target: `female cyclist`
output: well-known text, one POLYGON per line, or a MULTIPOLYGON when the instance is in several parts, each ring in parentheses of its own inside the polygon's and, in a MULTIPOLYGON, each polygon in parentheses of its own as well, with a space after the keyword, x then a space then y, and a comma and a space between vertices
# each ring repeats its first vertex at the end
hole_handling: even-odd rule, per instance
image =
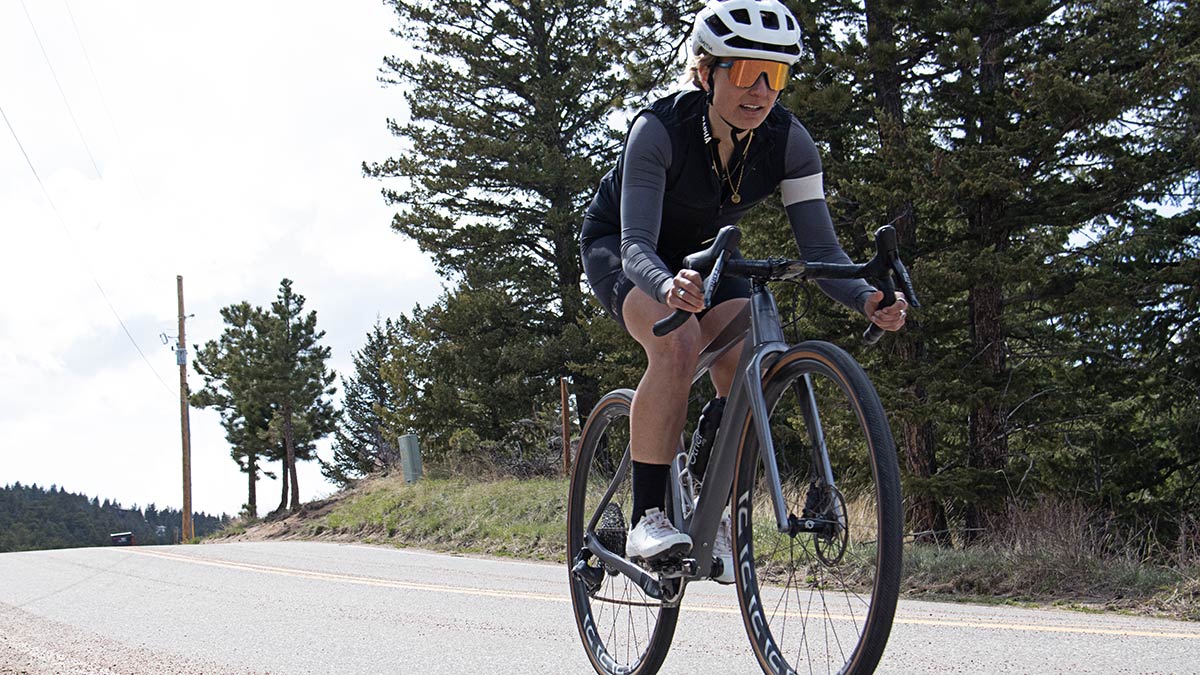
MULTIPOLYGON (((694 87, 655 102, 634 119, 618 163, 603 179, 582 225, 581 248, 585 273, 599 302, 645 350, 649 363, 632 401, 631 422, 633 509, 626 551, 631 559, 648 560, 686 553, 692 542, 663 515, 670 463, 675 455, 686 416, 687 399, 698 354, 742 309, 751 293, 747 280, 724 279, 709 309, 704 309, 701 275, 681 267, 685 255, 703 248, 722 226, 736 223, 753 207, 779 190, 801 256, 810 261, 850 262, 837 240, 824 197, 821 164, 815 144, 801 122, 776 102, 800 53, 800 25, 780 0, 710 0, 696 17, 691 37, 691 60, 685 77, 694 87), (651 326, 677 308, 696 313, 681 328, 663 337, 654 337, 651 326)), ((883 294, 861 280, 819 282, 824 292, 889 331, 904 325, 907 305, 899 293, 896 304, 877 310, 883 294)), ((726 397, 741 350, 731 348, 709 371, 718 397, 726 397)), ((718 533, 713 553, 724 562, 718 582, 733 582, 733 565, 727 516, 718 533)))

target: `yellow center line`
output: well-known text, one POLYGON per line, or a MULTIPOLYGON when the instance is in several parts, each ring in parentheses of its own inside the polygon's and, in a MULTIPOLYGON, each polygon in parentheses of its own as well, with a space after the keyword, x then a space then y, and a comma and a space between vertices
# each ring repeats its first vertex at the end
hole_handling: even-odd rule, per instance
POLYGON ((570 599, 561 596, 520 591, 499 591, 487 589, 385 579, 380 578, 305 570, 231 561, 203 559, 191 556, 155 551, 131 549, 129 551, 143 555, 187 562, 200 565, 237 569, 302 578, 332 581, 362 585, 413 590, 421 590, 479 596, 557 601, 566 601, 570 599))
MULTIPOLYGON (((241 562, 205 559, 186 555, 135 548, 126 550, 136 554, 209 566, 236 569, 294 577, 380 587, 498 598, 569 602, 570 598, 565 595, 509 590, 498 590, 386 579, 372 577, 305 570, 241 562)), ((1134 637, 1168 638, 1200 640, 1200 632, 1157 631, 1117 628, 1105 628, 1077 625, 1052 626, 981 620, 929 619, 908 618, 898 614, 894 620, 894 624, 993 630, 1008 630, 1034 632, 1134 637)), ((740 614, 740 609, 692 603, 684 603, 685 611, 715 614, 740 614)), ((838 615, 826 615, 829 619, 851 621, 854 617, 838 615)), ((796 612, 785 612, 787 616, 804 618, 803 614, 796 612)))
POLYGON ((1100 628, 1077 625, 1052 626, 1001 622, 933 619, 912 619, 897 617, 893 622, 897 624, 972 628, 992 630, 998 629, 1024 631, 1056 633, 1070 633, 1094 635, 1165 638, 1175 638, 1200 640, 1200 633, 1175 632, 1171 631, 1154 631, 1118 628, 1100 628))

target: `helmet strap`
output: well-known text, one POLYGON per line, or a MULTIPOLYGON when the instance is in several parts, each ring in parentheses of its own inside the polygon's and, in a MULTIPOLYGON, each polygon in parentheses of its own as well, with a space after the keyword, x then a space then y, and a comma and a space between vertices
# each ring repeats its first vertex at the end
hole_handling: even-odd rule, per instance
MULTIPOLYGON (((713 113, 715 84, 714 79, 714 70, 710 68, 707 80, 708 86, 705 97, 706 109, 710 114, 713 113)), ((746 131, 734 125, 718 113, 716 113, 717 117, 721 119, 732 131, 732 135, 735 141, 736 137, 746 131)))
POLYGON ((731 138, 735 144, 738 136, 744 133, 746 130, 738 127, 730 122, 719 113, 715 109, 712 102, 712 93, 710 89, 708 94, 706 110, 708 119, 714 114, 731 129, 731 138))

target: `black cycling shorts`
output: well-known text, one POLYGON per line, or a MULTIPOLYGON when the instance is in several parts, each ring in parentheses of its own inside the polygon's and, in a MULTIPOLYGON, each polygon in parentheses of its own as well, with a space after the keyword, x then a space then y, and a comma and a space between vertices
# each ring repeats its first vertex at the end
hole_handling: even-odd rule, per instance
MULTIPOLYGON (((593 292, 608 314, 627 330, 622 314, 624 299, 636 285, 623 273, 620 251, 620 234, 599 237, 583 242, 581 249, 584 271, 593 292)), ((729 300, 750 297, 751 291, 749 281, 744 278, 723 278, 716 292, 711 307, 729 300)), ((709 310, 707 309, 696 314, 698 319, 703 317, 709 310)), ((672 268, 673 273, 679 270, 672 268)))

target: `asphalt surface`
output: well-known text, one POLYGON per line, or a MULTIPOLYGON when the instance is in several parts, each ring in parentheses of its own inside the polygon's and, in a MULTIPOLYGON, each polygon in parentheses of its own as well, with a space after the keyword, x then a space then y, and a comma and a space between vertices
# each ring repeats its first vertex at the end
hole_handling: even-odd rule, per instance
MULTIPOLYGON (((502 671, 546 674, 591 673, 571 613, 563 566, 454 556, 377 547, 305 542, 256 542, 179 547, 103 548, 0 554, 0 673, 116 675, 169 674, 429 674, 502 671)), ((1117 615, 903 601, 879 673, 1200 673, 1200 624, 1117 615)), ((697 582, 689 586, 670 655, 660 673, 759 673, 745 636, 732 588, 697 582)))

